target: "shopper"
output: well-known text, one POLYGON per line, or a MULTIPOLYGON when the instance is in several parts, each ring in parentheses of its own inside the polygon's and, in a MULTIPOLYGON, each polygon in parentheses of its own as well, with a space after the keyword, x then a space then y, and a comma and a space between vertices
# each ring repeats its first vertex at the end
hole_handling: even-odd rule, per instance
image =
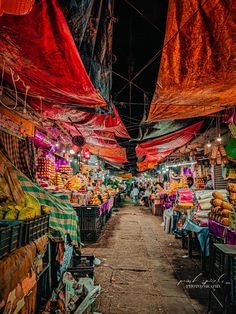
POLYGON ((205 189, 208 190, 212 190, 213 188, 213 186, 212 177, 210 173, 208 176, 207 174, 206 183, 205 189))
POLYGON ((188 177, 187 180, 187 184, 189 189, 196 189, 195 185, 194 184, 194 179, 192 177, 188 177))
POLYGON ((148 187, 145 191, 144 196, 142 198, 143 202, 144 200, 144 205, 147 207, 149 207, 149 200, 150 194, 150 190, 148 187))
POLYGON ((138 201, 139 191, 137 184, 135 184, 133 190, 132 191, 133 201, 134 205, 138 205, 138 201))

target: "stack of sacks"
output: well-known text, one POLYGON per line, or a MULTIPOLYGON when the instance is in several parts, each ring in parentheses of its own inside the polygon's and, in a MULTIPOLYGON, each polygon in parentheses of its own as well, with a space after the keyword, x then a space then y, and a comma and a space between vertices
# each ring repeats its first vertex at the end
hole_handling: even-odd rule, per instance
POLYGON ((191 190, 179 190, 178 192, 178 196, 179 206, 188 207, 193 207, 193 191, 191 190))
POLYGON ((212 205, 211 211, 209 214, 209 218, 216 221, 217 222, 222 224, 223 225, 228 226, 229 224, 229 215, 233 210, 233 208, 231 204, 225 199, 226 190, 224 195, 222 192, 216 191, 217 192, 213 192, 212 195, 214 199, 211 201, 212 205))
POLYGON ((198 224, 202 226, 207 226, 208 224, 208 214, 210 213, 212 205, 211 203, 212 197, 212 190, 203 190, 201 191, 197 191, 195 192, 196 206, 196 212, 194 216, 194 221, 198 224))

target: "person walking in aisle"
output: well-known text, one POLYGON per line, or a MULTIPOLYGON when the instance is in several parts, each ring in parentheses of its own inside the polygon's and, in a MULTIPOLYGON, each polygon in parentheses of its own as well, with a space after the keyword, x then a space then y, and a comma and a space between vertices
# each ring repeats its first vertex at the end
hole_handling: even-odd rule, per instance
POLYGON ((132 191, 133 201, 134 205, 138 205, 138 201, 139 191, 137 184, 135 184, 133 190, 132 191))

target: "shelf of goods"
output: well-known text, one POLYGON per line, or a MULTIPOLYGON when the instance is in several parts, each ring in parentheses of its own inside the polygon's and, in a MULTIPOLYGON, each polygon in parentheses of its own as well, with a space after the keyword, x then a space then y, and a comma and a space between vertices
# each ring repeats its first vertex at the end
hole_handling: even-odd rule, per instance
POLYGON ((45 157, 39 157, 37 163, 37 177, 41 179, 44 178, 48 179, 49 180, 53 180, 55 177, 56 172, 55 170, 55 166, 54 162, 49 159, 45 157))
POLYGON ((205 183, 203 178, 199 177, 197 178, 195 178, 195 184, 198 190, 199 189, 204 189, 205 187, 205 183))
POLYGON ((58 170, 59 170, 59 171, 61 174, 61 178, 63 182, 64 182, 70 179, 70 177, 71 179, 73 175, 73 171, 72 168, 69 166, 61 165, 58 170))

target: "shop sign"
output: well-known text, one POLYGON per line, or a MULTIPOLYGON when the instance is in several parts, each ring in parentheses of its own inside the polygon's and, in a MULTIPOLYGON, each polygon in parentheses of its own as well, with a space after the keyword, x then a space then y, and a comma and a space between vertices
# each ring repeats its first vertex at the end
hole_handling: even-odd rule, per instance
POLYGON ((34 125, 32 122, 21 117, 15 112, 13 112, 5 108, 0 107, 0 130, 2 130, 19 137, 23 137, 28 136, 33 137, 34 135, 34 125))

